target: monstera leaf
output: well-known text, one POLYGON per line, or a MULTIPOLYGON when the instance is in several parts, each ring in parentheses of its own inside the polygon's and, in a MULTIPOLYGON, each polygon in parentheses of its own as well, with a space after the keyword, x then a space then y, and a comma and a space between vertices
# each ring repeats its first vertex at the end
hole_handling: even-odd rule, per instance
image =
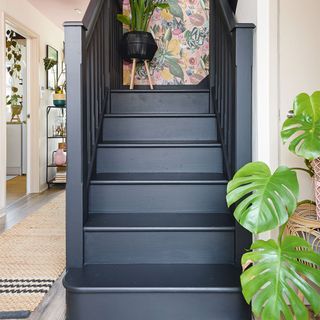
POLYGON ((262 320, 277 320, 281 319, 290 320, 309 320, 308 311, 304 304, 299 298, 296 289, 298 289, 309 303, 316 315, 320 312, 320 295, 310 283, 319 288, 320 284, 320 270, 316 267, 320 265, 320 255, 314 252, 309 244, 304 239, 294 236, 288 236, 279 244, 273 240, 265 241, 260 240, 255 242, 251 248, 254 251, 244 254, 242 258, 242 264, 247 270, 241 275, 241 282, 243 294, 248 304, 252 300, 252 308, 255 315, 260 316, 262 320), (286 303, 286 298, 287 298, 291 307, 286 303), (254 265, 247 269, 253 263, 254 265))
POLYGON ((297 96, 294 103, 294 112, 293 116, 285 121, 281 132, 281 136, 284 143, 290 139, 289 150, 299 156, 309 160, 313 160, 320 157, 320 91, 317 91, 310 96, 304 93, 297 96))
POLYGON ((240 169, 229 183, 227 189, 227 202, 229 206, 240 201, 235 210, 234 215, 237 221, 245 228, 253 233, 259 233, 271 230, 287 222, 290 215, 295 211, 299 190, 298 180, 295 172, 286 167, 280 167, 272 174, 268 166, 262 162, 254 162, 246 165, 240 169))

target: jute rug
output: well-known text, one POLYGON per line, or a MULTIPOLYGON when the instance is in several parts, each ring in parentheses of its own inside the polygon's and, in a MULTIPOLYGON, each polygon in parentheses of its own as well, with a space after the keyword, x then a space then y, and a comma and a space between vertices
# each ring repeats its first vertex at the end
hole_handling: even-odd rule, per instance
POLYGON ((0 319, 11 318, 24 318, 37 307, 54 282, 61 274, 65 268, 65 195, 61 194, 56 197, 15 226, 0 235, 0 319))

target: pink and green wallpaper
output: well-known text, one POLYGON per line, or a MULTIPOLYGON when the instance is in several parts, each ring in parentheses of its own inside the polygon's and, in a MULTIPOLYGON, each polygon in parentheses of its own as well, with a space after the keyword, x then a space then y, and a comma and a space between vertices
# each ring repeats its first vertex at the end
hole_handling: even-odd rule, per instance
MULTIPOLYGON (((159 48, 153 60, 150 64, 150 70, 153 83, 157 85, 195 85, 202 81, 209 73, 209 0, 168 0, 171 9, 166 10, 159 10, 155 11, 149 26, 149 30, 153 35, 157 43, 159 48)), ((146 70, 142 64, 138 64, 135 82, 136 85, 148 85, 146 70)), ((131 64, 124 62, 123 79, 124 85, 128 85, 130 81, 131 64)), ((130 10, 129 0, 124 0, 123 12, 128 15, 130 10)))

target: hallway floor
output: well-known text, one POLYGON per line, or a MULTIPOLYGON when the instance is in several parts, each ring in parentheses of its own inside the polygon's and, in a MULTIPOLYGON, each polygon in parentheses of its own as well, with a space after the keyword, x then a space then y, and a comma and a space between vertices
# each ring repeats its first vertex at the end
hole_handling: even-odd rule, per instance
MULTIPOLYGON (((17 200, 5 209, 0 211, 0 215, 6 214, 4 217, 0 218, 0 234, 16 225, 18 223, 58 196, 65 192, 59 188, 52 188, 40 194, 28 195, 17 200)), ((62 275, 54 284, 35 311, 30 315, 29 320, 65 320, 65 291, 62 284, 62 275)))
POLYGON ((9 180, 8 179, 6 183, 7 189, 6 197, 7 203, 6 201, 7 206, 12 204, 13 203, 26 195, 26 175, 21 175, 23 176, 17 176, 9 180))

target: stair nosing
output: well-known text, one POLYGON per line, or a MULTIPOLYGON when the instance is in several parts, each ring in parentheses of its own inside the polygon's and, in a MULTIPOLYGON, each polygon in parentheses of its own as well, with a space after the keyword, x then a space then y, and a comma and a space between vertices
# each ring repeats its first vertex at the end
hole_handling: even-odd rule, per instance
POLYGON ((133 90, 129 89, 113 89, 111 90, 111 94, 116 93, 128 93, 132 94, 139 93, 146 93, 150 94, 155 93, 210 93, 210 89, 204 88, 199 89, 193 88, 188 88, 184 89, 152 89, 154 90, 146 89, 137 89, 133 90))
POLYGON ((104 118, 129 118, 133 117, 140 118, 156 118, 160 117, 167 118, 173 117, 173 118, 177 117, 178 118, 189 118, 193 117, 198 118, 216 118, 216 114, 204 113, 111 113, 109 114, 104 114, 104 118))
POLYGON ((133 139, 132 143, 128 143, 128 139, 125 143, 122 143, 120 139, 120 141, 111 140, 113 141, 104 141, 98 144, 98 148, 110 148, 114 147, 121 148, 129 148, 127 147, 133 148, 137 147, 142 148, 157 147, 162 148, 160 147, 173 148, 184 148, 182 147, 195 148, 207 147, 214 148, 221 148, 222 144, 218 142, 198 143, 196 141, 193 143, 187 142, 189 143, 171 142, 165 143, 162 141, 158 143, 155 141, 147 141, 142 143, 136 142, 133 139))
POLYGON ((198 185, 223 185, 228 183, 228 181, 226 180, 97 180, 93 179, 90 181, 90 185, 105 185, 109 184, 128 185, 164 185, 168 184, 173 185, 181 185, 185 184, 198 185))
POLYGON ((80 293, 93 293, 93 292, 97 293, 118 292, 122 292, 135 293, 133 292, 146 293, 148 292, 153 293, 162 292, 162 293, 166 292, 183 293, 190 293, 194 292, 195 293, 199 292, 208 293, 220 293, 229 292, 236 293, 241 292, 241 287, 162 287, 110 287, 106 288, 96 287, 78 287, 68 286, 67 281, 63 281, 64 286, 69 292, 80 293))
POLYGON ((188 231, 201 232, 205 231, 210 232, 214 231, 219 232, 232 232, 236 229, 235 228, 234 226, 212 227, 106 227, 84 226, 84 228, 83 228, 85 232, 93 232, 91 233, 98 232, 125 232, 123 231, 130 232, 137 232, 135 231, 144 232, 150 231, 167 232, 165 231, 172 232, 183 232, 188 231))

